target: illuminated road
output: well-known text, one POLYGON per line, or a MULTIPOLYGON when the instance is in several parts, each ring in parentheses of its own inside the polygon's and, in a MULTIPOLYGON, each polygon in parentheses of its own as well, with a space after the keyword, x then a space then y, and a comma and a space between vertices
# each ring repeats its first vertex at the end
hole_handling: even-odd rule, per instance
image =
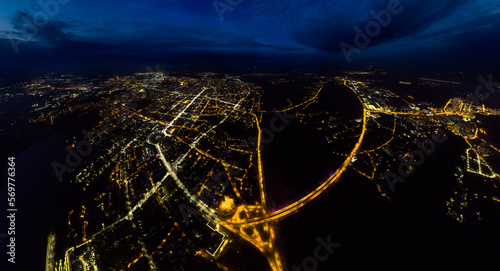
POLYGON ((264 223, 283 218, 293 213, 297 212, 304 206, 319 196, 326 191, 339 179, 342 174, 347 168, 353 157, 358 153, 360 145, 362 144, 364 138, 366 127, 366 117, 368 112, 365 108, 363 111, 363 125, 361 134, 354 148, 338 170, 326 181, 313 191, 301 199, 290 205, 284 208, 260 217, 250 219, 246 220, 229 220, 225 222, 232 225, 246 225, 246 226, 264 223))
POLYGON ((174 119, 170 122, 169 123, 164 129, 165 134, 170 126, 181 116, 185 113, 185 112, 194 102, 206 89, 204 86, 203 88, 190 102, 174 119))
MULTIPOLYGON (((171 165, 165 158, 163 154, 159 145, 155 143, 155 147, 157 148, 161 160, 168 171, 168 175, 172 176, 179 188, 183 190, 185 194, 190 200, 191 202, 196 204, 205 214, 209 214, 211 216, 209 217, 214 217, 215 213, 214 211, 210 209, 197 198, 196 196, 192 195, 182 182, 180 180, 177 176, 176 172, 173 169, 171 165)), ((209 219, 212 221, 215 219, 209 219)))
MULTIPOLYGON (((280 219, 297 212, 303 207, 329 189, 335 182, 339 180, 341 175, 347 168, 353 157, 357 154, 365 136, 366 128, 366 118, 369 112, 365 107, 363 102, 356 90, 346 85, 348 87, 354 92, 363 104, 363 124, 361 133, 358 139, 358 141, 349 155, 343 163, 337 170, 335 174, 309 194, 292 204, 291 204, 284 208, 271 213, 267 213, 262 216, 243 220, 241 219, 232 219, 224 221, 229 225, 242 225, 249 226, 269 222, 280 219)), ((263 180, 261 171, 259 167, 259 181, 261 188, 261 197, 265 204, 265 196, 263 180)), ((265 209, 265 205, 261 206, 265 209)), ((320 93, 318 92, 315 97, 320 93)))

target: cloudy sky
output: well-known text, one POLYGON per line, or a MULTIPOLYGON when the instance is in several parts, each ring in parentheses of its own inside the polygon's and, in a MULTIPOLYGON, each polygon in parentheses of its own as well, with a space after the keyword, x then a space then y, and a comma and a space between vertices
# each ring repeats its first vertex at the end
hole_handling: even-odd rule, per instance
POLYGON ((350 55, 350 65, 339 45, 344 42, 355 47, 356 27, 364 32, 367 24, 373 25, 371 12, 385 12, 389 0, 320 0, 312 1, 286 0, 55 0, 1 0, 0 5, 0 69, 53 67, 84 66, 97 67, 141 63, 209 63, 230 62, 249 63, 288 63, 292 65, 323 65, 342 66, 372 64, 401 65, 410 63, 416 65, 439 65, 476 67, 488 65, 497 66, 500 61, 500 0, 399 0, 402 11, 398 14, 392 14, 388 25, 371 37, 367 46, 350 55))

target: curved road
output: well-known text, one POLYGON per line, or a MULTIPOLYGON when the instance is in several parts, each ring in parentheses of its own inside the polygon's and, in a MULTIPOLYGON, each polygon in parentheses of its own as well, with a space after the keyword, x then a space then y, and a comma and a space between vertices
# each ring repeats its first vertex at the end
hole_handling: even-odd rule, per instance
POLYGON ((349 164, 354 156, 358 153, 359 148, 363 141, 366 129, 366 118, 369 112, 365 107, 363 101, 359 96, 356 90, 346 85, 344 80, 344 85, 345 85, 355 92, 363 106, 363 122, 362 131, 357 143, 347 158, 336 172, 334 175, 333 175, 326 181, 310 193, 294 203, 284 208, 274 212, 266 214, 262 216, 245 220, 239 221, 230 221, 232 220, 225 221, 226 224, 233 225, 243 225, 247 226, 269 222, 273 220, 279 219, 296 212, 302 207, 320 195, 327 190, 338 180, 349 164))

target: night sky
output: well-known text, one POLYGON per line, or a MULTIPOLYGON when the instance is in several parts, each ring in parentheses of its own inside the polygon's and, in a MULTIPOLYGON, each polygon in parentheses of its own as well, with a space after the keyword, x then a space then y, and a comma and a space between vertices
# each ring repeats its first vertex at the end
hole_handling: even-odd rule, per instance
POLYGON ((1 0, 0 5, 0 70, 22 69, 85 68, 92 69, 161 64, 194 67, 226 64, 235 65, 281 64, 295 66, 323 66, 390 65, 436 66, 477 69, 492 67, 497 68, 500 61, 500 0, 400 0, 401 13, 392 15, 386 27, 380 26, 380 33, 371 37, 368 45, 350 56, 351 62, 347 62, 339 45, 343 42, 354 46, 355 27, 364 30, 366 25, 375 20, 370 11, 383 12, 391 1, 381 0, 347 0, 309 1, 287 0, 47 0, 1 0))

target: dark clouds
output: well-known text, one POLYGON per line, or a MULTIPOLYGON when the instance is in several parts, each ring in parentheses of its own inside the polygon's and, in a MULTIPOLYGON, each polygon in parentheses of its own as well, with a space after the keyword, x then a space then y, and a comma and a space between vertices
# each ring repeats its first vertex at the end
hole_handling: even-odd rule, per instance
POLYGON ((16 31, 11 34, 17 34, 18 36, 36 40, 47 45, 54 45, 66 42, 70 40, 72 35, 65 31, 70 29, 79 23, 68 18, 65 20, 59 19, 62 17, 56 18, 48 18, 45 20, 37 18, 32 15, 22 11, 17 11, 12 20, 12 26, 16 31))
MULTIPOLYGON (((348 12, 349 17, 345 16, 344 10, 334 10, 330 16, 319 16, 314 18, 304 26, 293 31, 296 41, 302 44, 326 51, 339 52, 340 50, 339 43, 346 42, 352 45, 356 34, 354 27, 358 27, 363 31, 367 23, 374 20, 373 16, 365 17, 372 11, 378 12, 388 9, 384 1, 371 1, 372 3, 363 11, 367 15, 358 17, 348 12)), ((460 9, 462 5, 473 0, 468 1, 462 0, 422 1, 407 1, 401 0, 402 12, 396 15, 393 15, 388 26, 382 29, 379 35, 372 39, 371 45, 383 44, 396 40, 411 37, 442 19, 460 9)))
MULTIPOLYGON (((353 44, 355 26, 361 29, 373 19, 369 12, 385 9, 388 1, 382 0, 345 0, 315 1, 245 0, 224 13, 224 19, 221 23, 211 1, 192 0, 180 1, 174 0, 97 1, 89 0, 84 3, 75 0, 68 3, 41 25, 33 27, 33 15, 41 9, 35 5, 24 6, 11 14, 10 26, 0 38, 0 43, 3 66, 15 63, 73 62, 98 63, 128 60, 133 61, 182 61, 190 58, 210 60, 248 58, 278 59, 295 58, 301 62, 309 56, 344 62, 339 45, 342 41, 353 44), (19 46, 19 53, 15 53, 10 40, 19 46)), ((401 0, 401 5, 404 9, 399 15, 393 15, 389 25, 382 30, 359 55, 360 60, 375 59, 379 57, 389 58, 393 55, 415 56, 419 60, 424 55, 433 55, 456 54, 465 61, 477 58, 499 58, 494 47, 500 45, 498 35, 494 35, 500 25, 500 2, 493 0, 463 0, 421 1, 401 0), (483 50, 477 50, 479 42, 483 50)))

